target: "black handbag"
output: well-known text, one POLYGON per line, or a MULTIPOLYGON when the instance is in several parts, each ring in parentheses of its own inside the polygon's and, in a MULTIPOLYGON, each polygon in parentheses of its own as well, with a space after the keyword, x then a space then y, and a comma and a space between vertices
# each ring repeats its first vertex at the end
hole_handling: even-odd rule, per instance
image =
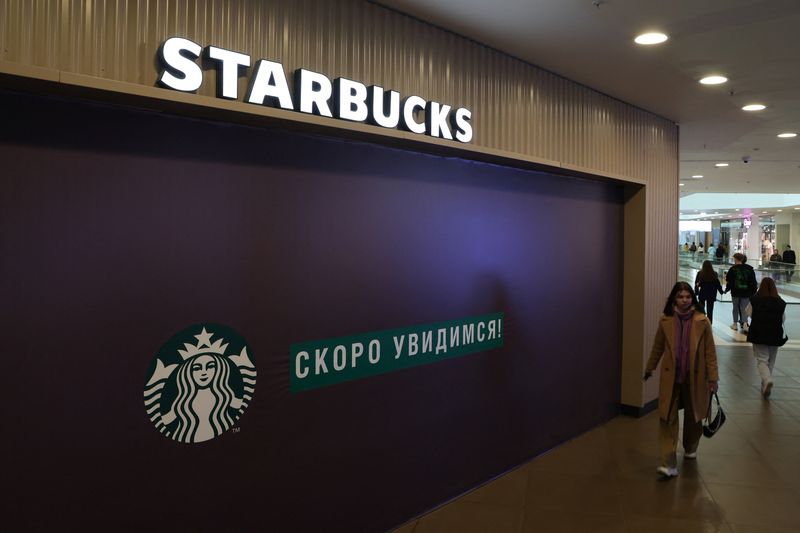
POLYGON ((726 415, 721 407, 717 393, 713 392, 713 397, 717 405, 717 411, 716 415, 712 417, 712 404, 710 401, 709 404, 708 413, 706 418, 703 423, 703 435, 708 438, 713 437, 724 424, 726 419, 726 415))

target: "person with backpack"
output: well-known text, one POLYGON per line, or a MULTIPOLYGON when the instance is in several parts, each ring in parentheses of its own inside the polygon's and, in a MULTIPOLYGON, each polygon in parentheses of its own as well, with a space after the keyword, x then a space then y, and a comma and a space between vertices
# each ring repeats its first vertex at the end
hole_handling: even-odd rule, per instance
POLYGON ((779 297, 776 286, 772 278, 767 277, 762 279, 761 283, 755 296, 750 299, 751 314, 752 320, 747 338, 752 344, 757 370, 761 378, 761 392, 765 400, 769 398, 773 385, 772 375, 778 350, 788 339, 784 332, 784 327, 786 302, 779 297))
POLYGON ((695 280, 695 288, 699 302, 711 323, 713 323, 713 311, 717 293, 723 294, 723 290, 719 278, 714 270, 710 260, 705 260, 702 265, 701 269, 698 273, 695 280))
POLYGON ((726 275, 726 286, 725 293, 731 292, 732 300, 732 308, 733 322, 731 329, 736 330, 740 326, 743 333, 747 334, 749 327, 748 323, 747 308, 749 302, 749 298, 756 293, 757 287, 757 283, 754 270, 751 266, 746 264, 747 258, 742 254, 737 252, 733 256, 735 264, 729 269, 726 275))
POLYGON ((690 245, 689 251, 691 254, 693 260, 694 260, 697 249, 695 242, 692 242, 691 247, 690 245))

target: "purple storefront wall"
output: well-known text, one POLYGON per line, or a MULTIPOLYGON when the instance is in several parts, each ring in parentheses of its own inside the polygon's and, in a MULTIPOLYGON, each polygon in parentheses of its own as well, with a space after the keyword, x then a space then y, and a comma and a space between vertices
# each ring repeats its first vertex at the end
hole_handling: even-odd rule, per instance
POLYGON ((2 93, 0 233, 3 353, 11 371, 3 372, 5 485, 12 488, 13 526, 48 529, 74 524, 183 530, 380 531, 399 524, 616 415, 620 385, 623 195, 619 185, 550 175, 327 138, 198 121, 121 108, 2 93), (234 431, 201 444, 179 444, 160 435, 145 416, 142 395, 145 373, 157 349, 179 329, 201 322, 219 322, 237 329, 250 343, 259 375, 254 400, 234 431), (504 311, 504 348, 302 393, 289 393, 289 347, 293 343, 504 311))

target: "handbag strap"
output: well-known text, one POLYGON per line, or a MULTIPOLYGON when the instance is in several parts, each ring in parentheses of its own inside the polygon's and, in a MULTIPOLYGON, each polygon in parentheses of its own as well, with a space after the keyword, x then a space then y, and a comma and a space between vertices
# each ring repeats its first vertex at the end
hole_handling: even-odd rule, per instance
POLYGON ((720 404, 719 399, 717 393, 718 392, 712 392, 711 394, 710 392, 710 397, 708 407, 706 418, 709 422, 712 420, 712 404, 711 399, 713 398, 716 402, 716 403, 719 410, 720 404))

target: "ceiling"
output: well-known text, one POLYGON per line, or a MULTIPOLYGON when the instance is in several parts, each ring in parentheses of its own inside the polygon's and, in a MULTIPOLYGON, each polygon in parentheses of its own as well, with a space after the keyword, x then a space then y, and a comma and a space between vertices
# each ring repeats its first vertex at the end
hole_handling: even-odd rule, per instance
POLYGON ((680 169, 681 197, 693 193, 800 193, 800 138, 779 139, 777 133, 800 131, 800 0, 494 0, 379 0, 384 5, 472 39, 678 123, 680 128, 680 169), (658 30, 670 36, 666 43, 647 47, 634 44, 633 37, 648 30, 658 30), (711 74, 725 75, 730 81, 720 86, 703 86, 697 80, 711 74), (762 103, 768 108, 759 112, 744 112, 740 107, 752 103, 762 103), (713 166, 717 161, 730 163, 725 169, 713 166), (692 179, 691 175, 703 175, 703 179, 692 179))

